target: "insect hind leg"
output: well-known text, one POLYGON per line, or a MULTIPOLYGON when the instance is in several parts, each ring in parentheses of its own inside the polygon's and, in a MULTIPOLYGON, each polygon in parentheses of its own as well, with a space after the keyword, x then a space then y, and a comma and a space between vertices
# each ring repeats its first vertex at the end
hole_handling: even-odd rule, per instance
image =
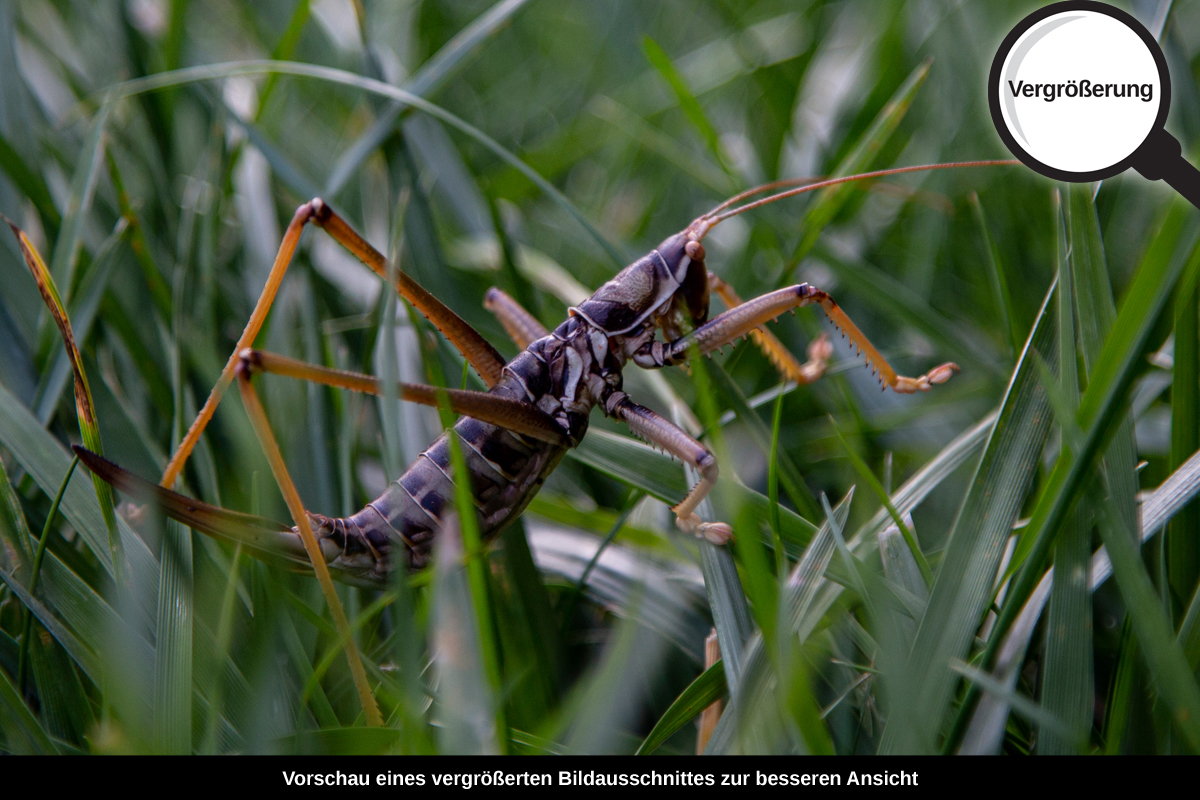
POLYGON ((266 319, 284 277, 297 249, 305 227, 311 222, 321 227, 367 266, 386 280, 390 280, 397 292, 433 323, 462 354, 490 387, 499 380, 505 360, 487 340, 452 310, 404 273, 388 269, 387 260, 320 198, 315 198, 297 209, 286 231, 263 290, 239 340, 204 405, 188 430, 164 472, 160 485, 170 487, 175 483, 224 394, 234 380, 242 351, 252 346, 266 319))

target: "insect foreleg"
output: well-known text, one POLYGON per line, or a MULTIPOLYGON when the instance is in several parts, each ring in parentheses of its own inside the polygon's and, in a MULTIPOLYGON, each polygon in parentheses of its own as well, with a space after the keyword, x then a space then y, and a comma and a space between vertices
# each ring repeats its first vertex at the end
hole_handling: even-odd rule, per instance
MULTIPOLYGON (((749 336, 762 351, 785 379, 801 385, 812 383, 824 375, 833 351, 826 334, 822 332, 808 346, 808 361, 802 365, 773 333, 762 327, 750 331, 749 336)), ((708 276, 710 290, 718 295, 729 309, 740 306, 743 302, 731 285, 714 274, 710 272, 708 276)))
POLYGON ((508 294, 496 287, 492 287, 487 292, 484 302, 485 308, 497 317, 514 343, 522 350, 533 342, 548 335, 548 331, 535 317, 508 294))
MULTIPOLYGON (((567 440, 561 427, 549 416, 534 406, 496 394, 468 390, 444 389, 423 384, 398 383, 399 399, 435 407, 445 404, 455 414, 466 416, 555 445, 566 446, 567 440)), ((373 376, 315 365, 273 353, 248 349, 241 352, 241 358, 246 370, 252 374, 264 372, 375 395, 381 394, 381 382, 373 376)))
POLYGON ((680 428, 649 409, 634 402, 621 391, 610 395, 605 407, 608 414, 626 423, 634 433, 652 445, 662 449, 687 464, 699 473, 700 479, 681 503, 672 508, 677 517, 677 524, 681 530, 704 537, 715 544, 724 544, 732 535, 732 528, 726 523, 701 521, 695 510, 716 484, 719 472, 717 462, 711 451, 680 428))
POLYGON ((943 383, 959 370, 958 365, 947 362, 916 378, 898 375, 878 351, 828 294, 807 284, 801 284, 769 293, 730 309, 689 334, 667 343, 649 342, 634 355, 635 364, 650 368, 680 364, 688 359, 693 347, 703 354, 707 354, 735 341, 786 311, 812 304, 819 304, 830 319, 854 344, 864 355, 868 364, 878 375, 883 385, 899 393, 910 393, 929 390, 933 384, 943 383))

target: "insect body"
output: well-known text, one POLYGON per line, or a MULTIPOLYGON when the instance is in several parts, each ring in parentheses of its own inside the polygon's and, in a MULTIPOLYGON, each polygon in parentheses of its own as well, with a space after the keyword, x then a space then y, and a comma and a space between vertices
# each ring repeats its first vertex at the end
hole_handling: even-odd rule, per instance
POLYGON ((96 455, 76 448, 88 467, 122 491, 157 500, 168 515, 206 533, 243 542, 258 555, 315 567, 312 546, 305 547, 304 534, 310 529, 332 574, 349 583, 379 587, 400 564, 419 569, 428 562, 433 541, 455 505, 450 435, 457 437, 471 484, 482 535, 493 534, 520 514, 564 455, 585 436, 593 407, 626 424, 635 434, 694 468, 700 480, 673 510, 680 528, 721 545, 733 533, 727 523, 702 521, 695 511, 718 479, 714 455, 684 430, 636 402, 622 390, 622 371, 630 362, 648 370, 681 364, 694 354, 705 354, 750 335, 789 379, 807 383, 821 375, 832 350, 822 337, 810 345, 809 364, 800 365, 762 325, 789 310, 816 303, 862 352, 884 386, 905 394, 925 390, 950 378, 958 366, 947 362, 916 378, 899 376, 826 293, 805 283, 784 288, 741 304, 728 285, 707 271, 702 238, 720 220, 783 197, 850 178, 795 188, 727 211, 729 206, 753 193, 786 185, 786 181, 741 194, 698 219, 622 271, 576 308, 552 333, 501 290, 491 289, 485 303, 524 351, 507 364, 477 332, 403 273, 390 273, 396 289, 449 338, 490 387, 486 393, 401 384, 400 398, 430 405, 444 403, 462 417, 377 498, 350 518, 330 518, 300 509, 250 380, 256 372, 271 372, 361 391, 381 391, 375 378, 321 367, 250 349, 307 222, 320 225, 380 275, 389 277, 385 259, 318 198, 301 207, 292 221, 262 297, 220 381, 168 467, 162 487, 149 484, 96 455), (297 528, 199 503, 169 490, 216 404, 235 376, 268 455, 277 454, 272 466, 293 512, 297 528), (731 308, 709 320, 709 298, 718 293, 731 308))

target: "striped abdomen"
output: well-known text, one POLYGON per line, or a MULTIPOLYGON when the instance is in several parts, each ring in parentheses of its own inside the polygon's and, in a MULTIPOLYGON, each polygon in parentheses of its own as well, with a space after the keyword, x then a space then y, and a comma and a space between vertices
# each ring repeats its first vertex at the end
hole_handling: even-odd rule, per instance
MULTIPOLYGON (((519 438, 500 428, 469 418, 461 418, 454 427, 470 478, 482 536, 486 537, 520 514, 565 453, 565 448, 519 438)), ((352 518, 363 529, 371 527, 404 541, 408 548, 411 568, 418 569, 427 563, 433 540, 446 516, 455 512, 455 484, 448 434, 444 433, 379 497, 352 518)))

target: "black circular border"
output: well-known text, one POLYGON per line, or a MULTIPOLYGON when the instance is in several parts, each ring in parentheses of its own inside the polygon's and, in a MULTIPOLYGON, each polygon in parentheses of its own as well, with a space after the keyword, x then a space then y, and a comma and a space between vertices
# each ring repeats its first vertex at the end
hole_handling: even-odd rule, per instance
POLYGON ((1031 27, 1045 18, 1065 12, 1083 10, 1104 14, 1122 22, 1141 37, 1154 57, 1159 72, 1161 98, 1158 116, 1147 138, 1157 130, 1163 129, 1170 109, 1171 91, 1170 77, 1165 57, 1158 43, 1144 26, 1128 13, 1110 5, 1092 0, 1068 0, 1044 7, 1023 18, 1003 40, 993 60, 988 87, 988 100, 994 125, 999 135, 1013 155, 1033 170, 1047 177, 1068 182, 1090 182, 1106 179, 1125 171, 1133 165, 1141 146, 1119 163, 1107 168, 1085 173, 1063 171, 1045 164, 1032 157, 1017 142, 1008 129, 1002 114, 1000 102, 1000 79, 1004 61, 1018 39, 1031 27))

